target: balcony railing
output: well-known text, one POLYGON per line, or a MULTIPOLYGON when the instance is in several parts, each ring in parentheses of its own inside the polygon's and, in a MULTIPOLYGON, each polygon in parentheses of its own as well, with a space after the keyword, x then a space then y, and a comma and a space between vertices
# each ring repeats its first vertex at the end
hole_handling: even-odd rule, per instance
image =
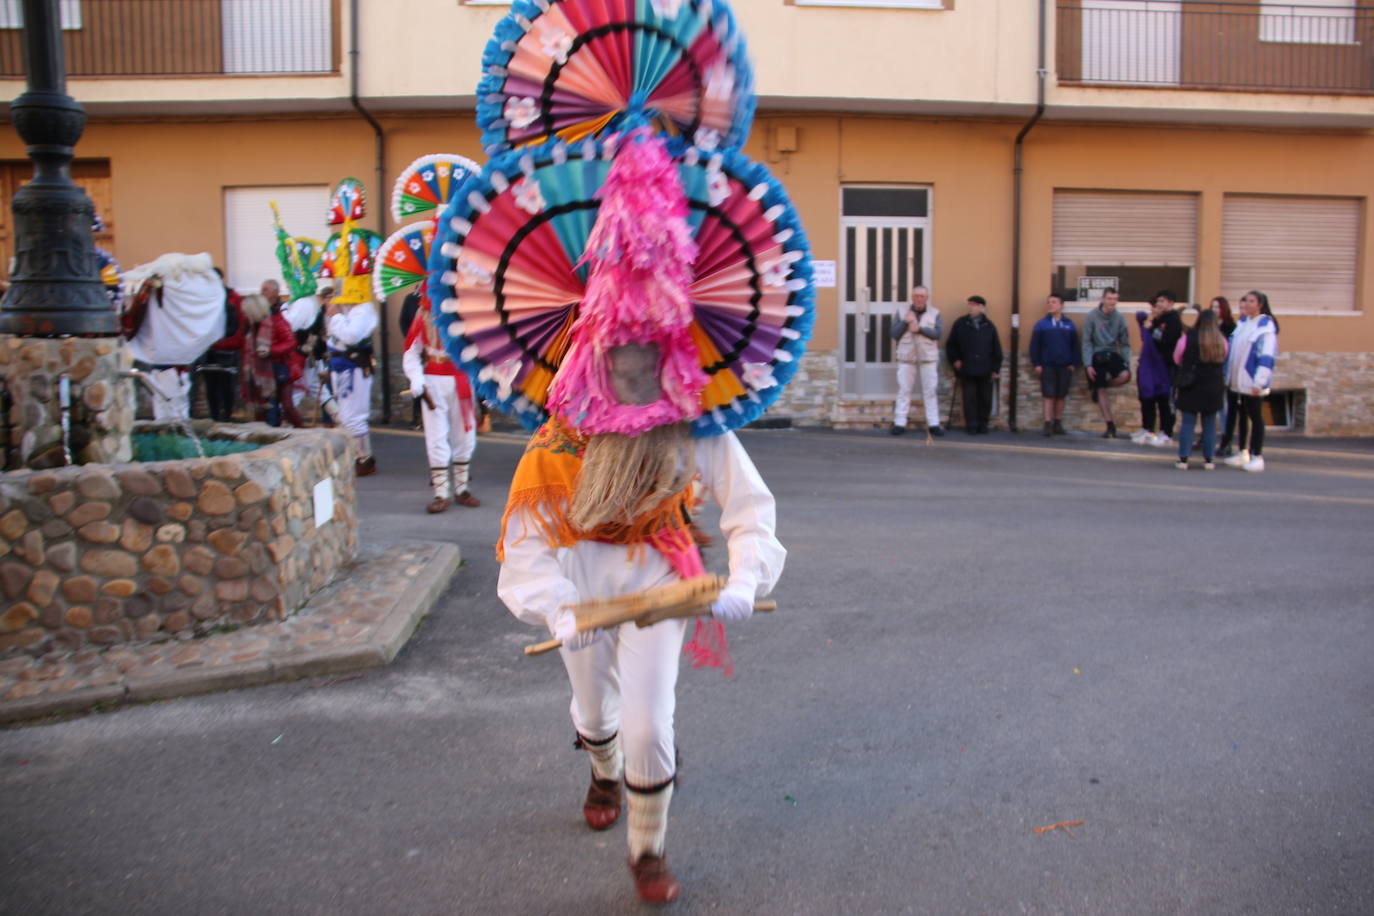
MULTIPOLYGON (((311 74, 338 72, 339 55, 339 0, 64 0, 60 5, 67 70, 71 77, 171 77, 213 75, 311 74)), ((20 5, 19 0, 0 0, 0 78, 23 77, 20 5)))
POLYGON ((1191 0, 1059 0, 1057 11, 1057 71, 1060 84, 1145 86, 1193 89, 1342 94, 1374 92, 1374 4, 1371 0, 1327 1, 1333 5, 1317 6, 1301 2, 1195 2, 1191 0))

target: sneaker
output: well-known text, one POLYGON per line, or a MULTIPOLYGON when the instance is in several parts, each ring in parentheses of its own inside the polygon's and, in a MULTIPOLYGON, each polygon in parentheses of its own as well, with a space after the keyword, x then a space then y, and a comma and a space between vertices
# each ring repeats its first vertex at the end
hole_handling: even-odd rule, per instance
POLYGON ((928 434, 934 437, 943 437, 945 434, 941 426, 937 425, 928 427, 928 434))
POLYGON ((893 424, 890 429, 890 435, 897 436, 903 435, 906 431, 906 427, 903 425, 899 425, 893 424))
POLYGON ((1179 460, 1174 463, 1174 468, 1178 470, 1187 471, 1189 468, 1189 463, 1185 460, 1179 460))
POLYGON ((1155 435, 1149 440, 1148 444, 1157 447, 1168 447, 1174 442, 1168 434, 1160 433, 1155 435))
POLYGON ((1149 431, 1142 428, 1131 434, 1130 438, 1133 443, 1140 444, 1145 443, 1153 438, 1153 434, 1149 431))
POLYGON ((1241 466, 1243 470, 1249 472, 1262 472, 1266 469, 1264 459, 1260 456, 1256 456, 1241 466))
POLYGON ((1203 465, 1203 470, 1207 471, 1211 471, 1215 470, 1216 466, 1213 461, 1205 461, 1203 465))
POLYGON ((1065 435, 1067 434, 1061 420, 1053 420, 1052 429, 1053 433, 1057 435, 1065 435))
POLYGON ((1242 450, 1224 460, 1224 464, 1230 467, 1242 467, 1250 461, 1249 450, 1242 450))

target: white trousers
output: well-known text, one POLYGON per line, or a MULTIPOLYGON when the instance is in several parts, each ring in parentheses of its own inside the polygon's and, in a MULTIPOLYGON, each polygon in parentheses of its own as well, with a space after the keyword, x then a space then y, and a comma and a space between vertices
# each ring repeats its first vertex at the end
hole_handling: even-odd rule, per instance
POLYGON ((938 396, 938 361, 912 363, 897 363, 898 392, 894 410, 894 426, 907 426, 912 396, 919 369, 921 392, 927 426, 936 426, 940 424, 938 396))
POLYGON ((429 466, 432 470, 447 469, 451 463, 466 463, 470 461, 475 449, 477 438, 477 426, 474 407, 470 399, 465 401, 459 397, 455 378, 451 376, 426 374, 424 378, 425 389, 435 406, 433 410, 421 399, 421 409, 429 466))
MULTIPOLYGON (((676 772, 674 727, 675 691, 683 638, 688 620, 667 620, 642 629, 629 622, 605 633, 596 643, 578 651, 560 650, 572 687, 571 718, 579 734, 596 742, 619 732, 625 757, 625 778, 630 785, 648 789, 672 778, 676 772)), ((664 584, 677 578, 660 555, 648 549, 639 562, 631 562, 623 545, 580 544, 572 577, 582 599, 607 597, 664 584)))
POLYGON ((331 371, 330 380, 338 406, 340 424, 355 437, 366 437, 369 432, 370 400, 372 378, 359 369, 350 369, 342 372, 331 371))
POLYGON ((151 395, 152 414, 155 420, 190 419, 190 403, 191 373, 173 368, 168 369, 153 370, 148 373, 155 386, 169 396, 164 398, 156 394, 151 395))

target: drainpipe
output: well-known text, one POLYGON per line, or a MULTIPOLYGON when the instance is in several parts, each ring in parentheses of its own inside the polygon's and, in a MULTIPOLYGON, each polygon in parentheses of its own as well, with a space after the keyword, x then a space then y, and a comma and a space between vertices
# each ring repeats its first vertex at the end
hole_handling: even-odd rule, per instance
POLYGON ((1030 118, 1021 128, 1014 141, 1013 194, 1013 221, 1011 297, 1010 365, 1008 423, 1011 431, 1017 432, 1017 403, 1019 392, 1020 289, 1019 280, 1021 261, 1023 140, 1044 114, 1047 73, 1046 62, 1047 0, 1039 0, 1038 55, 1038 93, 1036 109, 1030 118))
MULTIPOLYGON (((353 108, 373 129, 375 140, 375 160, 376 180, 374 184, 374 206, 379 214, 380 234, 384 239, 387 235, 387 212, 385 196, 385 141, 383 128, 375 118, 361 103, 358 90, 359 84, 359 0, 350 0, 350 101, 353 108)), ((379 336, 382 412, 381 421, 384 426, 390 424, 391 402, 391 391, 388 322, 384 313, 385 300, 379 304, 380 317, 379 324, 379 336)))

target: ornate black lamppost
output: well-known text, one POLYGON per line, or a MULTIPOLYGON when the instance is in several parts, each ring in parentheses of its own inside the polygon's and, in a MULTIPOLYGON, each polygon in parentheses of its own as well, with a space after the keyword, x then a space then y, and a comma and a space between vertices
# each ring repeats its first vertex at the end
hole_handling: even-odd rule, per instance
POLYGON ((101 283, 91 232, 95 208, 85 192, 70 179, 70 164, 86 123, 84 108, 66 93, 65 64, 57 0, 23 0, 25 65, 28 90, 11 103, 12 118, 35 166, 34 179, 17 192, 12 203, 15 232, 15 260, 9 289, 0 305, 0 333, 27 337, 114 336, 117 332, 116 316, 101 283))

